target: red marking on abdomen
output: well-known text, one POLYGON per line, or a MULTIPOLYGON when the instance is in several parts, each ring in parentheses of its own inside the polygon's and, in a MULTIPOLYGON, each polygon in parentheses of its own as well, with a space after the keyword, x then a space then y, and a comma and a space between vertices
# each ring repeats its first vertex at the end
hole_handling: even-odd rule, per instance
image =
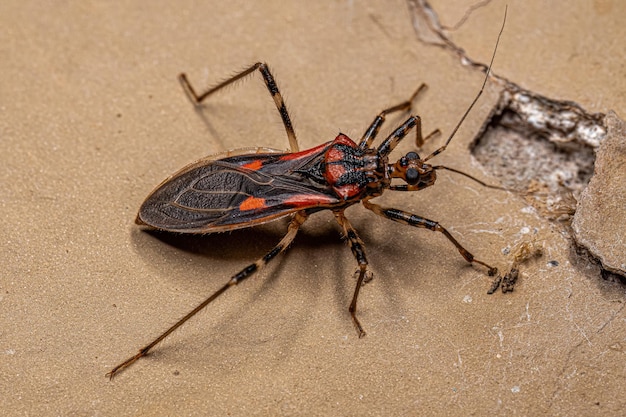
POLYGON ((307 157, 314 154, 318 153, 323 149, 327 147, 331 142, 326 143, 322 144, 310 149, 294 153, 288 153, 280 157, 280 160, 293 160, 307 157))
POLYGON ((265 199, 250 196, 239 205, 239 208, 241 211, 258 209, 266 207, 265 204, 265 199))
POLYGON ((311 207, 324 204, 331 204, 336 202, 336 200, 332 198, 319 195, 311 194, 299 194, 284 200, 284 204, 290 205, 296 207, 311 207))
POLYGON ((261 160, 257 159, 258 160, 255 160, 246 164, 242 165, 243 168, 246 168, 252 170, 257 170, 261 168, 263 164, 261 160))

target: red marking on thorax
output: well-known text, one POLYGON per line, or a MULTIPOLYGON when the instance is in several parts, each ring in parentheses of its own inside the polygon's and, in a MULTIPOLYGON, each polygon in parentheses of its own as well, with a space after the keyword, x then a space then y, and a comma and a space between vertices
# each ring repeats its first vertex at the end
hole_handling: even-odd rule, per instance
POLYGON ((339 134, 335 139, 332 144, 342 144, 351 147, 355 148, 357 146, 356 143, 347 136, 343 134, 339 134))
POLYGON ((356 184, 348 184, 337 187, 333 187, 347 172, 345 161, 345 152, 336 145, 354 148, 357 146, 350 138, 340 133, 335 139, 327 151, 325 155, 326 170, 324 176, 327 182, 332 185, 335 192, 345 200, 353 197, 359 194, 363 190, 356 184))
POLYGON ((327 151, 324 158, 326 165, 326 170, 324 175, 329 184, 334 185, 340 178, 340 177, 346 173, 346 168, 343 162, 345 158, 345 153, 336 145, 342 145, 350 147, 356 147, 356 145, 350 138, 343 134, 339 134, 332 143, 332 144, 327 151))
POLYGON ((242 211, 249 210, 264 208, 265 206, 265 199, 250 196, 239 205, 239 209, 242 211))
POLYGON ((363 190, 363 189, 356 184, 348 184, 343 186, 334 188, 336 193, 340 195, 344 200, 347 200, 356 196, 360 194, 363 190))
MULTIPOLYGON (((342 175, 346 174, 346 170, 343 165, 337 164, 330 165, 326 164, 326 170, 324 176, 327 182, 332 185, 336 183, 342 175)), ((328 158, 327 161, 328 164, 328 158)))

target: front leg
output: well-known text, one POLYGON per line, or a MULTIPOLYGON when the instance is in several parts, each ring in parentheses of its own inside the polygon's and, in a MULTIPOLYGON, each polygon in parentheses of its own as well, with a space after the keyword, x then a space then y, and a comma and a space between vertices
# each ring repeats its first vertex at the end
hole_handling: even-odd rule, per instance
POLYGON ((394 221, 416 227, 425 228, 434 231, 442 233, 448 240, 454 244, 459 252, 467 262, 472 263, 484 265, 488 270, 488 276, 494 276, 497 272, 497 268, 491 266, 484 262, 477 259, 467 250, 443 227, 437 222, 398 209, 390 208, 385 208, 366 200, 361 201, 366 208, 383 217, 394 221))

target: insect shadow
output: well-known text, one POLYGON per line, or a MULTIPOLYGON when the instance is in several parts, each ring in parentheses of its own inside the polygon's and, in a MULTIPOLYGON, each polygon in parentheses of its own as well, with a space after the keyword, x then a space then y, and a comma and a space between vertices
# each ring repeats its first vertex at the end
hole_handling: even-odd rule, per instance
MULTIPOLYGON (((231 261, 240 265, 242 259, 256 259, 266 251, 267 247, 272 245, 281 238, 289 222, 288 218, 250 228, 210 234, 180 234, 164 232, 159 230, 147 230, 135 229, 131 230, 131 240, 136 253, 145 260, 146 264, 159 271, 166 268, 171 270, 165 274, 175 281, 189 285, 189 260, 181 256, 181 251, 204 259, 201 263, 194 260, 193 266, 204 273, 200 276, 203 282, 212 282, 216 275, 206 272, 220 264, 229 265, 231 261)), ((327 222, 321 221, 311 227, 305 228, 295 239, 293 245, 294 255, 285 256, 285 262, 267 265, 263 280, 266 285, 261 286, 260 291, 271 285, 281 277, 280 271, 283 267, 294 266, 289 264, 291 257, 295 258, 297 252, 308 253, 319 246, 330 248, 339 255, 331 259, 336 268, 329 268, 331 274, 344 263, 345 245, 338 237, 339 232, 329 217, 327 222)), ((298 284, 306 288, 314 278, 305 269, 297 265, 296 269, 301 272, 295 275, 301 278, 298 284)), ((328 263, 328 259, 320 260, 319 263, 328 263)), ((253 296, 263 296, 259 293, 253 296)))
MULTIPOLYGON (((275 350, 288 357, 295 349, 294 343, 299 340, 304 328, 302 322, 289 319, 294 315, 301 317, 313 317, 322 287, 330 283, 343 290, 333 301, 335 310, 341 310, 350 298, 353 281, 338 283, 333 273, 345 265, 345 243, 338 239, 339 232, 329 217, 320 219, 295 238, 293 251, 283 261, 269 265, 261 271, 263 277, 257 281, 258 285, 253 291, 241 292, 241 296, 250 301, 277 301, 269 295, 285 277, 284 268, 295 268, 298 273, 288 276, 289 284, 299 289, 299 296, 291 292, 281 294, 283 307, 295 305, 298 310, 285 314, 277 309, 269 312, 271 320, 263 320, 268 323, 280 323, 280 334, 263 332, 254 310, 236 308, 238 302, 226 301, 227 306, 217 321, 207 316, 211 324, 202 323, 213 333, 221 337, 197 338, 192 335, 179 337, 175 342, 164 344, 157 354, 149 356, 151 360, 156 360, 180 349, 201 356, 207 351, 221 352, 215 345, 226 346, 231 355, 241 349, 241 356, 250 356, 250 346, 276 339, 279 346, 275 350), (311 253, 311 249, 321 246, 338 255, 330 259, 311 253), (328 266, 328 272, 322 275, 315 274, 314 263, 328 266), (232 326, 235 322, 253 320, 258 326, 232 326), (297 253, 307 254, 305 259, 297 253)), ((181 287, 190 288, 201 286, 211 288, 214 284, 213 280, 223 278, 210 270, 215 267, 229 269, 230 262, 240 263, 242 259, 254 259, 264 252, 266 248, 280 238, 289 220, 285 219, 249 229, 202 235, 175 234, 152 230, 135 229, 131 233, 132 244, 148 266, 181 287), (201 272, 193 283, 193 274, 189 273, 189 261, 181 252, 206 259, 200 262, 196 259, 191 263, 194 269, 201 272)))

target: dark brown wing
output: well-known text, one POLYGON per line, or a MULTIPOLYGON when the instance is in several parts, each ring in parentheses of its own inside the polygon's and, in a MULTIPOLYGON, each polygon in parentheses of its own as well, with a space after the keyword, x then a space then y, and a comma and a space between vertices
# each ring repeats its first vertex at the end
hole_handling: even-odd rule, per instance
POLYGON ((141 206, 136 221, 137 223, 168 231, 188 233, 209 233, 247 227, 271 221, 300 210, 316 210, 342 203, 330 188, 302 174, 298 167, 314 165, 316 160, 323 157, 323 150, 321 146, 314 152, 309 151, 299 154, 267 154, 245 155, 217 160, 201 160, 184 168, 165 181, 152 192, 141 206))

